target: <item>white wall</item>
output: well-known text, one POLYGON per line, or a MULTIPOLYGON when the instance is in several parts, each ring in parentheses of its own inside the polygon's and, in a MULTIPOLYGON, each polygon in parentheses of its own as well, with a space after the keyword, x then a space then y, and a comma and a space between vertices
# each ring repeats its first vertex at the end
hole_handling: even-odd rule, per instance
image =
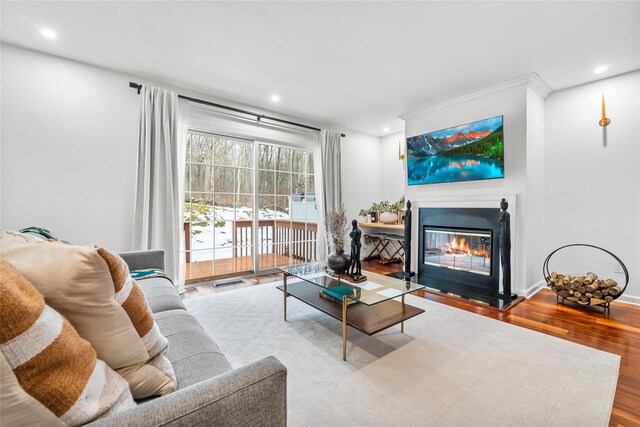
POLYGON ((544 183, 546 182, 544 156, 545 149, 544 132, 544 118, 545 110, 544 99, 528 86, 527 90, 526 123, 526 156, 527 166, 526 189, 526 215, 522 219, 526 240, 525 244, 526 270, 526 275, 529 287, 539 281, 543 280, 542 265, 548 253, 544 251, 544 238, 541 230, 544 230, 547 210, 544 201, 544 183))
MULTIPOLYGON (((413 186, 406 186, 406 197, 415 202, 444 199, 455 199, 492 198, 496 200, 495 207, 499 208, 500 198, 515 195, 517 202, 517 218, 511 228, 515 227, 514 257, 512 265, 512 289, 519 294, 525 294, 530 287, 540 279, 541 273, 534 275, 532 269, 527 268, 527 259, 526 255, 527 235, 534 231, 526 227, 527 203, 526 195, 527 179, 527 86, 523 84, 460 102, 446 104, 441 108, 427 110, 406 116, 405 134, 409 137, 503 114, 505 146, 505 178, 501 179, 413 186)), ((417 253, 413 262, 417 261, 417 253)))
MULTIPOLYGON (((1 44, 2 129, 1 134, 1 186, 0 229, 17 229, 32 225, 43 226, 62 238, 75 243, 95 243, 117 251, 130 250, 136 165, 139 97, 128 85, 129 81, 143 82, 177 90, 190 96, 204 97, 196 92, 177 88, 168 83, 158 82, 7 45, 1 44)), ((346 131, 347 135, 342 141, 343 200, 350 219, 359 219, 358 211, 381 199, 381 153, 380 138, 346 131)))
POLYGON ((341 141, 341 165, 342 187, 342 199, 349 221, 356 219, 361 222, 363 218, 358 216, 360 209, 368 208, 372 203, 380 199, 380 183, 379 167, 381 161, 380 138, 372 136, 353 132, 349 132, 341 141))
MULTIPOLYGON (((398 160, 398 141, 404 142, 404 133, 398 133, 381 138, 369 135, 347 132, 347 136, 342 139, 342 181, 343 202, 350 222, 353 218, 363 222, 364 218, 358 216, 360 209, 368 209, 372 203, 384 200, 395 202, 405 194, 405 176, 404 161, 398 160)), ((362 258, 367 255, 373 247, 365 242, 362 252, 362 258)), ((364 234, 371 230, 363 229, 364 234)))
MULTIPOLYGON (((406 179, 404 161, 398 159, 398 144, 406 145, 404 132, 401 132, 380 138, 381 156, 381 161, 379 170, 380 178, 380 199, 395 202, 405 193, 405 183, 406 179)), ((403 152, 407 150, 403 147, 403 152)))
MULTIPOLYGON (((604 247, 619 256, 629 269, 632 281, 622 298, 640 303, 640 155, 640 72, 635 72, 556 92, 547 98, 545 107, 544 200, 546 215, 544 231, 544 249, 546 253, 567 243, 589 243, 604 247), (598 125, 601 115, 601 95, 606 97, 607 115, 612 123, 604 129, 598 125)), ((557 269, 566 268, 581 272, 587 267, 601 275, 613 275, 613 262, 605 256, 585 263, 579 256, 588 256, 586 251, 558 258, 557 269)), ((624 276, 617 274, 612 277, 621 282, 624 276)))
MULTIPOLYGON (((500 114, 504 114, 505 144, 505 180, 499 180, 406 187, 406 196, 412 200, 431 200, 495 198, 512 194, 517 196, 516 264, 515 289, 520 294, 530 293, 535 285, 540 283, 544 258, 555 248, 570 243, 588 243, 604 247, 617 254, 628 267, 631 277, 630 285, 622 299, 640 304, 640 143, 640 72, 635 72, 556 92, 544 99, 530 87, 521 85, 465 101, 449 103, 406 116, 406 135, 411 136, 500 114), (601 99, 603 92, 607 100, 607 115, 613 123, 605 130, 599 126, 601 99)), ((590 250, 568 250, 555 255, 550 268, 569 273, 584 273, 589 270, 622 282, 625 276, 614 272, 614 261, 606 255, 590 250)))
POLYGON ((135 91, 128 88, 128 78, 122 74, 9 46, 2 44, 1 49, 1 123, 1 191, 0 228, 17 229, 27 226, 43 226, 62 238, 76 243, 95 243, 117 251, 130 249, 137 149, 138 109, 139 101, 135 91))
MULTIPOLYGON (((382 162, 380 144, 380 138, 373 136, 351 132, 347 132, 345 137, 341 141, 341 165, 342 187, 342 199, 349 225, 353 219, 364 222, 364 218, 359 216, 359 210, 368 209, 373 203, 381 200, 380 183, 380 166, 382 162)), ((361 251, 361 257, 365 257, 372 247, 363 240, 363 247, 361 251)))

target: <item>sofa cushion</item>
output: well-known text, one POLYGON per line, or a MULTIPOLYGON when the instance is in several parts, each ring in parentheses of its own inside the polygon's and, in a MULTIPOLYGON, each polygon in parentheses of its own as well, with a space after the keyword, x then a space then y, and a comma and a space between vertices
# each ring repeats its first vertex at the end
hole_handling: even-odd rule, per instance
POLYGON ((89 246, 77 246, 51 241, 42 241, 26 235, 12 232, 2 232, 0 236, 0 255, 16 267, 43 296, 49 305, 69 320, 81 337, 89 341, 97 353, 99 359, 103 360, 114 369, 117 369, 143 363, 148 359, 148 354, 144 346, 125 311, 115 299, 115 291, 107 263, 98 253, 96 248, 89 246))
POLYGON ((14 426, 45 427, 66 427, 66 424, 58 418, 36 399, 24 391, 20 385, 18 380, 2 353, 0 351, 0 425, 14 426))
POLYGON ((116 293, 115 298, 121 305, 129 317, 140 338, 143 342, 150 358, 143 367, 126 368, 127 372, 119 371, 128 380, 135 398, 143 398, 156 395, 163 395, 175 390, 175 375, 170 363, 164 356, 164 352, 169 342, 161 333, 146 302, 145 297, 139 285, 131 276, 126 262, 118 255, 110 252, 103 248, 99 248, 98 253, 107 263, 116 293))
MULTIPOLYGON (((134 286, 129 288, 130 293, 123 292, 124 284, 114 282, 110 266, 98 249, 90 246, 76 246, 54 241, 43 241, 21 233, 3 232, 0 236, 0 254, 17 268, 45 298, 47 304, 67 318, 82 338, 90 342, 99 357, 128 381, 135 398, 167 393, 175 388, 175 380, 164 373, 172 368, 167 360, 160 360, 152 353, 136 328, 138 324, 134 317, 145 312, 127 306, 127 301, 133 302, 131 296, 144 303, 143 291, 135 292, 134 286)), ((154 325, 152 315, 149 311, 146 324, 154 325)))
POLYGON ((144 294, 150 309, 154 313, 176 309, 186 309, 177 291, 173 285, 168 279, 160 277, 154 277, 138 281, 139 284, 144 294))
POLYGON ((157 313, 154 316, 162 333, 169 341, 167 356, 171 362, 177 378, 177 388, 181 389, 231 370, 231 366, 218 347, 200 325, 196 319, 183 309, 176 309, 157 313))
POLYGON ((19 424, 26 425, 24 417, 30 418, 29 424, 46 424, 49 418, 29 396, 35 399, 63 423, 70 425, 84 424, 98 417, 135 407, 127 382, 98 358, 90 343, 81 338, 70 323, 56 311, 46 305, 42 295, 9 263, 0 259, 0 342, 3 388, 2 398, 3 420, 8 425, 17 425, 13 421, 20 420, 19 424))

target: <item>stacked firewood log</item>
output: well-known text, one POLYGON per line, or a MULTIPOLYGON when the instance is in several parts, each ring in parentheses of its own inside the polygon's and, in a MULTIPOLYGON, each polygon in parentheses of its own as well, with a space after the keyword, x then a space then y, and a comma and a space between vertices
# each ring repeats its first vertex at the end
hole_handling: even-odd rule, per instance
POLYGON ((601 280, 595 273, 590 272, 583 276, 562 275, 556 272, 552 272, 548 281, 548 285, 558 296, 578 303, 584 305, 600 305, 614 300, 617 295, 621 292, 621 288, 615 280, 611 279, 601 280))

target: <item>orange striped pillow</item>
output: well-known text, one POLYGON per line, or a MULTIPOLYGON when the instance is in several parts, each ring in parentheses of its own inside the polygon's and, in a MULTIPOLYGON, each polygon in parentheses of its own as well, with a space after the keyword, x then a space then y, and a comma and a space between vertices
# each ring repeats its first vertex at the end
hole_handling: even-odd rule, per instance
MULTIPOLYGON (((135 406, 127 382, 98 358, 90 343, 81 338, 67 320, 46 304, 41 294, 7 261, 0 259, 0 349, 3 359, 3 368, 10 367, 22 391, 34 398, 67 425, 80 425, 102 416, 106 416, 135 406)), ((17 402, 24 402, 28 399, 19 399, 20 390, 14 388, 11 393, 3 391, 3 419, 12 420, 20 406, 17 402)))
MULTIPOLYGON (((110 252, 103 248, 98 248, 98 254, 105 260, 110 272, 115 292, 115 298, 125 311, 131 320, 132 324, 142 341, 149 355, 149 359, 146 363, 146 370, 138 372, 139 368, 135 368, 126 370, 126 377, 134 390, 143 397, 157 394, 164 395, 176 389, 176 378, 171 362, 163 355, 169 343, 166 338, 161 334, 141 289, 137 282, 132 278, 127 263, 118 255, 110 252), (158 373, 152 374, 149 367, 153 367, 165 375, 164 380, 158 373), (149 381, 148 375, 152 375, 153 381, 149 381)), ((117 371, 123 375, 122 370, 117 371)))
POLYGON ((52 241, 40 241, 23 234, 3 231, 0 235, 0 256, 16 267, 44 297, 48 304, 68 319, 81 337, 89 341, 99 357, 129 382, 134 399, 167 394, 175 389, 176 383, 171 364, 160 352, 168 346, 165 338, 160 335, 150 314, 142 308, 140 300, 147 306, 142 295, 118 280, 118 295, 110 267, 95 247, 70 245, 52 241))

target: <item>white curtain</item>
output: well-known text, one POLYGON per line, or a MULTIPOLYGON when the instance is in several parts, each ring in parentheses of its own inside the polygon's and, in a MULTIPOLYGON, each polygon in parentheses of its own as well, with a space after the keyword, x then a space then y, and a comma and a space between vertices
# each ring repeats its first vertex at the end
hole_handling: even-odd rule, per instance
POLYGON ((188 101, 179 99, 176 93, 158 88, 143 86, 140 95, 140 113, 137 174, 132 248, 136 250, 163 249, 165 254, 165 270, 181 293, 184 289, 184 238, 183 231, 184 187, 186 140, 188 128, 188 101))
POLYGON ((328 212, 335 211, 342 209, 341 188, 341 164, 340 133, 326 130, 322 130, 315 142, 314 159, 314 171, 315 177, 316 199, 318 214, 318 260, 326 260, 328 251, 328 247, 326 235, 326 229, 324 221, 328 212))
POLYGON ((316 134, 314 138, 314 181, 316 197, 317 217, 317 260, 322 261, 326 260, 328 255, 327 246, 327 235, 324 223, 325 217, 323 186, 324 188, 323 178, 322 161, 321 134, 316 134))

